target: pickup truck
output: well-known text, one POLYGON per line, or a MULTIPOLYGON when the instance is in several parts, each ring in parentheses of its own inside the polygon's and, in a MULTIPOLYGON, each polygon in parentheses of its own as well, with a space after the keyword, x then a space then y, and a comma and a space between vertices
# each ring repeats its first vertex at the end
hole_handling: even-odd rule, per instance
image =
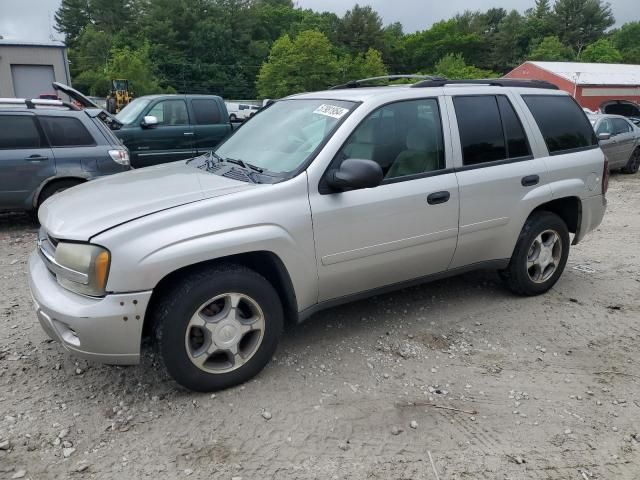
MULTIPOLYGON (((137 168, 191 158, 214 149, 233 129, 225 103, 221 97, 213 95, 175 95, 154 95, 141 97, 134 100, 114 116, 104 110, 100 118, 130 151, 131 167, 137 168)), ((95 102, 78 91, 58 82, 53 82, 53 87, 56 91, 67 94, 79 107, 101 109, 95 102)))
POLYGON ((191 158, 214 149, 232 130, 227 108, 221 97, 212 95, 152 95, 135 99, 118 113, 115 118, 123 125, 115 133, 129 150, 131 155, 131 166, 137 168, 191 158))

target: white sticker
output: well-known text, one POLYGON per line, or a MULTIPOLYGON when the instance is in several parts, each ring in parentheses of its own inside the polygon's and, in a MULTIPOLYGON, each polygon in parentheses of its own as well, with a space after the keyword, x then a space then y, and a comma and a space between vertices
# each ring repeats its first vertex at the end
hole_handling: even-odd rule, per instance
POLYGON ((340 119, 350 111, 348 109, 332 105, 324 104, 316 109, 313 113, 331 117, 336 119, 340 119))

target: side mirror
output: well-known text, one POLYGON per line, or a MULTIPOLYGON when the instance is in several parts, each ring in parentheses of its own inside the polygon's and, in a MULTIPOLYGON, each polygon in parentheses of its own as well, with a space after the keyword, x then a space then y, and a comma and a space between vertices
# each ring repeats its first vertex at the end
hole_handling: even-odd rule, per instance
POLYGON ((144 116, 142 123, 141 121, 141 126, 144 128, 152 128, 158 125, 158 120, 156 116, 148 115, 150 116, 144 116))
POLYGON ((348 159, 343 161, 339 169, 329 171, 326 177, 327 184, 335 191, 342 191, 356 189, 372 188, 378 186, 382 183, 384 176, 382 169, 378 163, 371 160, 357 159, 348 159))
POLYGON ((605 141, 610 139, 612 135, 609 133, 602 133, 598 134, 598 139, 601 140, 605 141))

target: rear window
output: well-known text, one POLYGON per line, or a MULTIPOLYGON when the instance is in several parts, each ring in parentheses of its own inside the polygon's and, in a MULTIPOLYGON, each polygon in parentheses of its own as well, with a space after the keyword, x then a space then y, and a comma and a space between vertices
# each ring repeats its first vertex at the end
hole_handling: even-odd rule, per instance
POLYGON ((40 148, 43 146, 42 139, 34 120, 33 116, 29 115, 0 115, 0 149, 17 149, 40 148))
POLYGON ((551 155, 583 150, 598 147, 597 137, 586 115, 573 98, 568 96, 546 95, 523 95, 522 97, 533 115, 541 131, 549 151, 551 155))
POLYGON ((212 99, 195 99, 191 102, 194 113, 196 124, 203 125, 218 124, 221 120, 221 116, 217 101, 212 99))
POLYGON ((66 147, 93 146, 96 144, 94 139, 79 119, 70 117, 51 117, 41 116, 39 119, 42 126, 51 146, 54 147, 66 147))

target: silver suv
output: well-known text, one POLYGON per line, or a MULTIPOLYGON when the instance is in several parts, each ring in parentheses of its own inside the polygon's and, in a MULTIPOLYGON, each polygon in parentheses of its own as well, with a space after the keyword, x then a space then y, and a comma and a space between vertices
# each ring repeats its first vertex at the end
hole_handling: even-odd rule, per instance
POLYGON ((151 336, 170 375, 183 386, 204 392, 242 383, 258 373, 272 357, 285 322, 301 322, 321 309, 393 289, 488 266, 498 270, 509 288, 520 295, 541 295, 557 282, 567 261, 572 233, 574 245, 599 225, 605 212, 608 169, 589 120, 571 97, 541 82, 499 81, 457 82, 426 80, 411 85, 367 88, 356 82, 328 91, 297 95, 275 102, 255 116, 213 152, 194 159, 133 171, 94 181, 51 198, 41 207, 38 247, 30 259, 30 283, 39 319, 46 332, 74 354, 110 364, 131 364, 139 362, 142 336, 151 336))

